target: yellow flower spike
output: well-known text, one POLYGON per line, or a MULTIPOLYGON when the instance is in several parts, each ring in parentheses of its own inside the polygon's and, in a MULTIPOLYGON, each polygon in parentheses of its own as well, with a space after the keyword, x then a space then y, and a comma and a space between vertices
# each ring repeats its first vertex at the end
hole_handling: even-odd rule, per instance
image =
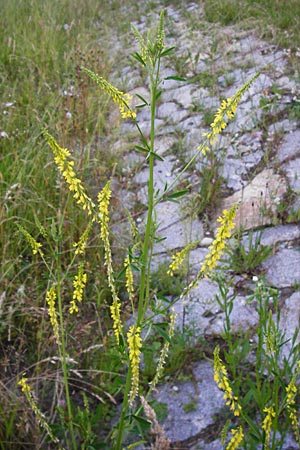
MULTIPOLYGON (((222 100, 220 108, 217 111, 213 122, 210 126, 212 131, 203 133, 203 136, 206 137, 210 145, 212 145, 219 140, 217 136, 219 134, 226 128, 227 124, 226 119, 225 121, 226 115, 228 120, 232 120, 233 119, 238 105, 242 97, 245 93, 250 87, 259 75, 259 73, 257 73, 238 90, 234 96, 226 100, 222 100)), ((199 152, 201 149, 204 156, 209 149, 208 145, 204 147, 200 146, 197 149, 199 152)))
POLYGON ((226 368, 219 356, 219 347, 217 346, 214 351, 214 379, 217 385, 224 393, 224 398, 226 401, 226 405, 229 406, 235 416, 239 416, 241 412, 241 407, 239 403, 238 399, 234 394, 230 385, 226 368))
POLYGON ((132 270, 130 264, 130 260, 128 255, 125 259, 124 264, 125 269, 126 287, 128 293, 129 299, 132 305, 133 305, 134 295, 134 282, 132 270))
POLYGON ((204 277, 208 276, 215 267, 220 259, 225 247, 226 240, 231 236, 231 233, 235 226, 234 221, 236 214, 238 206, 239 205, 235 204, 228 211, 226 210, 223 211, 223 215, 216 220, 221 224, 217 231, 216 237, 212 244, 209 248, 210 252, 206 257, 200 272, 204 277))
POLYGON ((120 314, 121 304, 117 293, 113 271, 112 262, 112 257, 110 244, 109 237, 109 205, 111 196, 110 183, 108 181, 102 190, 98 195, 99 210, 100 236, 103 242, 104 248, 104 252, 105 264, 107 268, 107 273, 108 283, 111 290, 113 301, 112 305, 110 307, 111 315, 113 322, 113 327, 115 335, 118 345, 120 341, 120 336, 122 332, 122 326, 120 314))
POLYGON ((56 303, 56 293, 55 288, 53 285, 48 291, 46 295, 46 301, 48 305, 48 314, 50 318, 50 322, 52 326, 53 330, 53 332, 57 345, 60 345, 59 327, 57 319, 57 315, 55 303, 56 303))
POLYGON ((177 271, 182 264, 184 260, 191 250, 195 248, 198 243, 199 242, 192 242, 185 247, 174 255, 172 255, 172 261, 167 272, 168 275, 173 276, 175 271, 177 271))
POLYGON ((269 448, 270 436, 273 421, 273 417, 274 419, 276 415, 273 407, 272 406, 270 407, 265 407, 263 411, 267 414, 266 415, 264 419, 262 424, 262 428, 265 432, 266 435, 265 440, 265 444, 266 448, 269 448))
POLYGON ((73 196, 77 202, 84 209, 82 210, 87 210, 88 215, 94 215, 94 211, 95 205, 93 202, 85 192, 82 182, 76 176, 75 172, 73 168, 74 162, 69 160, 71 153, 67 149, 61 148, 52 136, 44 129, 43 133, 49 145, 53 152, 55 162, 59 170, 65 179, 65 180, 69 186, 69 190, 73 193, 73 196))
POLYGON ((299 361, 296 368, 295 372, 290 382, 286 388, 286 402, 287 410, 295 436, 297 443, 300 444, 299 422, 295 399, 297 392, 296 380, 300 370, 300 361, 299 361))
POLYGON ((36 416, 40 426, 44 429, 54 444, 55 443, 59 443, 59 439, 55 437, 51 429, 48 424, 44 415, 40 410, 35 399, 34 399, 30 386, 29 387, 27 376, 26 378, 25 373, 22 378, 18 383, 30 406, 35 415, 36 416))
POLYGON ((74 243, 73 246, 75 249, 75 254, 78 255, 83 254, 85 250, 87 242, 92 226, 92 222, 90 222, 85 230, 81 236, 78 242, 74 243))
POLYGON ((226 447, 226 450, 236 450, 242 442, 244 437, 243 429, 240 425, 240 427, 231 431, 232 435, 233 435, 230 441, 226 447))
POLYGON ((129 395, 129 404, 132 405, 135 398, 138 394, 139 386, 139 367, 142 342, 140 335, 141 331, 140 327, 131 326, 127 334, 127 338, 129 350, 129 357, 132 375, 131 385, 131 389, 129 395))
POLYGON ((42 244, 38 242, 31 236, 29 232, 20 225, 18 225, 18 227, 20 231, 24 236, 31 247, 33 255, 39 253, 42 258, 44 255, 41 249, 42 245, 42 244))
POLYGON ((236 204, 231 207, 229 211, 225 210, 223 211, 223 215, 216 220, 221 224, 217 231, 216 237, 211 246, 209 247, 210 251, 206 256, 205 260, 201 268, 195 278, 182 292, 179 299, 180 300, 187 296, 190 291, 196 286, 201 279, 208 277, 217 264, 223 253, 227 239, 231 236, 231 232, 234 227, 234 220, 237 212, 238 204, 236 204))
POLYGON ((82 302, 83 295, 83 291, 85 287, 87 281, 87 277, 86 273, 83 272, 83 264, 80 264, 77 275, 75 277, 73 281, 73 285, 74 289, 70 308, 69 309, 70 314, 77 313, 79 312, 78 303, 82 302))
POLYGON ((121 118, 129 118, 136 119, 136 113, 130 108, 129 103, 132 98, 130 94, 124 93, 112 85, 106 80, 92 71, 82 66, 82 70, 89 75, 91 79, 95 81, 97 85, 109 95, 118 106, 121 114, 121 118))

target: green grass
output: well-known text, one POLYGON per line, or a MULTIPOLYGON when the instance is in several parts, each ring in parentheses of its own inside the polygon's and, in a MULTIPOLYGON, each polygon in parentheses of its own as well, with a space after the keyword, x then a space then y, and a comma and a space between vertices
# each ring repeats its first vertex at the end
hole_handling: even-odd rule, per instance
POLYGON ((281 46, 289 48, 296 49, 300 46, 300 37, 299 33, 300 23, 300 4, 298 0, 291 0, 287 1, 277 0, 205 0, 205 16, 207 20, 214 22, 219 22, 225 25, 236 23, 240 23, 248 28, 255 28, 259 30, 263 37, 269 38, 281 46))

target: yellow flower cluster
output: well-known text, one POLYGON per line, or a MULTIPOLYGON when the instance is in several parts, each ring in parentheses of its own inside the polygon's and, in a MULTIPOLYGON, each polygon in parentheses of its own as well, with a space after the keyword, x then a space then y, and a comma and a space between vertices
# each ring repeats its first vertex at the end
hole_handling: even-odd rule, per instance
POLYGON ((44 135, 47 141, 53 152, 55 161, 59 170, 65 179, 72 193, 78 204, 82 206, 83 210, 87 210, 89 215, 93 215, 95 206, 92 201, 85 192, 82 182, 76 176, 74 169, 74 162, 69 160, 71 153, 66 149, 61 148, 57 143, 53 137, 44 129, 44 135))
MULTIPOLYGON (((233 119, 238 105, 241 99, 244 94, 250 87, 254 81, 259 75, 259 73, 255 75, 240 88, 233 97, 227 99, 222 101, 220 108, 217 111, 213 123, 211 123, 211 131, 203 134, 208 140, 210 145, 211 145, 218 140, 217 135, 221 133, 225 129, 227 125, 225 118, 227 115, 228 121, 233 119)), ((204 147, 200 146, 196 150, 201 150, 205 154, 209 150, 208 146, 204 147)))
POLYGON ((234 228, 234 221, 236 214, 238 204, 234 204, 229 211, 225 210, 223 211, 223 215, 216 220, 222 225, 218 228, 216 237, 211 246, 209 247, 210 251, 206 256, 205 260, 195 279, 191 281, 189 285, 185 287, 180 296, 179 300, 181 300, 188 295, 189 292, 197 285, 199 281, 205 277, 209 276, 211 272, 217 264, 221 256, 225 246, 227 237, 230 237, 232 229, 234 228))
POLYGON ((32 252, 34 255, 38 253, 39 253, 42 258, 44 255, 41 249, 42 245, 42 244, 38 242, 31 236, 29 232, 20 225, 18 225, 18 227, 21 232, 24 236, 31 247, 32 251, 32 252))
POLYGON ((287 398, 286 399, 287 409, 293 430, 294 430, 295 436, 298 444, 300 444, 300 436, 298 422, 298 421, 295 398, 297 394, 296 378, 300 370, 300 361, 299 361, 294 375, 291 381, 287 387, 286 386, 286 390, 287 398))
POLYGON ((84 265, 80 264, 77 275, 74 277, 73 284, 74 289, 70 308, 69 309, 70 314, 77 313, 79 312, 78 303, 82 303, 83 291, 84 289, 87 281, 87 277, 86 273, 83 272, 83 266, 84 265))
POLYGON ((129 394, 129 402, 131 406, 135 398, 138 393, 139 387, 139 367, 142 342, 140 335, 141 331, 140 327, 131 326, 128 331, 127 336, 129 351, 129 356, 132 375, 131 386, 131 390, 129 394))
POLYGON ((58 443, 59 441, 53 434, 51 429, 46 421, 45 417, 38 407, 36 400, 33 397, 32 392, 31 394, 31 389, 27 381, 27 376, 26 378, 25 373, 22 378, 18 383, 27 400, 29 403, 32 410, 36 416, 40 425, 47 433, 50 438, 54 443, 58 443))
POLYGON ((87 242, 92 226, 92 222, 90 222, 85 230, 81 236, 78 242, 74 243, 73 245, 75 248, 75 254, 78 255, 83 254, 85 250, 87 242))
POLYGON ((118 106, 121 114, 122 118, 131 118, 136 119, 136 113, 130 108, 129 103, 132 97, 130 94, 124 93, 112 85, 102 77, 96 74, 92 71, 82 66, 82 70, 89 75, 91 79, 95 81, 97 85, 109 95, 118 106))
POLYGON ((233 435, 230 441, 226 447, 226 450, 236 450, 242 442, 244 437, 243 429, 240 425, 240 427, 231 431, 232 435, 233 435))
POLYGON ((197 242, 194 242, 189 244, 184 248, 178 252, 174 255, 172 255, 172 261, 167 272, 168 275, 173 276, 175 271, 178 270, 181 265, 188 254, 197 244, 197 242))
POLYGON ((262 424, 262 428, 265 432, 265 445, 267 449, 269 447, 271 428, 272 428, 273 418, 275 418, 276 415, 273 407, 272 406, 270 407, 265 407, 263 411, 267 414, 266 415, 264 419, 262 424))
POLYGON ((134 282, 132 270, 131 268, 129 256, 128 255, 125 259, 124 264, 125 269, 126 287, 129 297, 129 299, 132 305, 133 305, 134 290, 134 282))
POLYGON ((98 195, 99 211, 100 235, 104 245, 104 251, 105 263, 107 270, 108 283, 112 293, 113 302, 110 308, 112 320, 113 320, 113 327, 117 342, 119 345, 120 336, 122 332, 122 325, 120 315, 121 304, 119 298, 117 294, 114 277, 112 263, 112 259, 110 243, 109 238, 109 206, 111 194, 110 185, 108 181, 102 190, 98 195))
POLYGON ((50 322, 52 326, 53 330, 53 332, 57 345, 60 345, 59 328, 57 317, 55 304, 56 302, 56 293, 55 288, 53 285, 49 290, 46 295, 46 301, 48 305, 48 313, 50 318, 50 322))
POLYGON ((226 401, 226 406, 230 406, 230 410, 232 410, 235 416, 239 416, 241 412, 241 407, 236 396, 235 396, 229 383, 228 374, 226 369, 220 358, 219 353, 219 347, 217 346, 214 351, 214 379, 217 385, 224 393, 224 398, 226 401))
POLYGON ((235 226, 234 221, 236 214, 238 206, 239 205, 235 204, 228 211, 226 210, 223 211, 223 215, 216 220, 221 224, 217 231, 216 237, 211 246, 209 247, 210 251, 206 257, 202 267, 200 271, 203 276, 204 277, 208 276, 215 267, 221 256, 223 252, 225 246, 226 240, 231 236, 231 232, 235 226))
MULTIPOLYGON (((167 340, 165 340, 160 356, 157 366, 156 373, 151 383, 151 391, 152 391, 154 387, 155 387, 162 375, 165 363, 168 355, 170 344, 171 343, 167 340)), ((174 310, 173 308, 170 317, 170 322, 168 332, 168 336, 169 340, 174 336, 175 325, 177 315, 174 310)))

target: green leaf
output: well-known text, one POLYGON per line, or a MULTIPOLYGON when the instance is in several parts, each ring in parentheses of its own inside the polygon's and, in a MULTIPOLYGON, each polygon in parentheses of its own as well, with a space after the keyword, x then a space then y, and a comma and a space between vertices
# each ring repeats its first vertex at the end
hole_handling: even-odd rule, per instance
POLYGON ((116 280, 119 280, 124 277, 126 269, 125 266, 118 274, 116 277, 116 280))
POLYGON ((164 79, 165 80, 169 80, 182 81, 186 81, 186 78, 178 76, 169 76, 164 79))
POLYGON ((146 443, 147 442, 143 440, 139 440, 141 441, 138 441, 127 446, 127 449, 130 450, 136 448, 136 447, 146 443))
POLYGON ((164 323, 156 323, 152 326, 155 327, 157 331, 164 339, 165 340, 169 343, 171 343, 171 342, 170 338, 168 334, 165 330, 161 325, 167 325, 164 323))
POLYGON ((158 100, 162 93, 162 90, 158 90, 156 93, 155 98, 155 100, 158 100))
POLYGON ((145 105, 149 106, 149 104, 143 96, 139 94, 136 94, 136 95, 144 104, 145 105))
POLYGON ((149 153, 149 149, 142 147, 138 145, 137 145, 133 148, 135 148, 135 150, 145 153, 149 154, 147 153, 149 153))
POLYGON ((136 421, 141 427, 144 431, 145 430, 149 429, 150 425, 151 425, 149 421, 145 419, 134 414, 133 413, 130 417, 136 421))
POLYGON ((140 54, 136 52, 134 52, 133 54, 132 52, 132 57, 135 59, 144 66, 146 65, 140 54))
POLYGON ((160 161, 164 161, 164 160, 161 156, 154 152, 149 152, 146 159, 148 160, 151 154, 152 155, 154 156, 154 159, 156 159, 160 161))
POLYGON ((171 199, 178 198, 184 196, 187 192, 188 194, 189 190, 180 190, 182 191, 178 191, 174 193, 170 194, 165 197, 167 199, 171 199))
POLYGON ((177 47, 174 46, 170 47, 163 51, 160 55, 160 57, 163 57, 167 55, 173 51, 173 50, 177 47))

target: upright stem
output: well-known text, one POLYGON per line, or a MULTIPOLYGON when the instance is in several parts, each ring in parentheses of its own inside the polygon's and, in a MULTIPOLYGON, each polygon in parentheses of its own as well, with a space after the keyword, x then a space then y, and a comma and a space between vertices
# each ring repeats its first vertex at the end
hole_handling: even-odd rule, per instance
MULTIPOLYGON (((149 250, 151 242, 151 236, 153 221, 154 191, 154 151, 155 129, 155 118, 156 96, 157 74, 156 75, 155 79, 151 76, 151 119, 150 140, 149 163, 148 199, 148 210, 145 234, 143 246, 142 261, 139 296, 137 327, 141 322, 146 308, 145 297, 147 282, 149 275, 149 250)), ((157 73, 159 69, 157 67, 157 73)))
MULTIPOLYGON (((68 376, 66 358, 66 347, 64 327, 63 316, 62 300, 61 293, 61 272, 60 265, 58 259, 58 255, 57 257, 57 291, 58 307, 60 327, 61 341, 61 361, 65 391, 67 405, 68 415, 68 425, 71 436, 73 450, 77 450, 77 444, 75 438, 72 413, 68 381, 68 376)), ((58 253, 58 249, 56 249, 56 256, 58 253)))
MULTIPOLYGON (((146 227, 143 247, 141 267, 140 286, 139 292, 138 311, 137 323, 136 326, 140 326, 142 322, 147 305, 146 299, 149 283, 149 275, 150 263, 149 250, 151 249, 152 241, 151 236, 153 224, 154 192, 154 152, 155 130, 155 117, 156 97, 159 68, 159 64, 158 62, 155 72, 155 77, 151 74, 150 78, 151 92, 151 127, 150 131, 149 164, 148 198, 148 209, 146 227)), ((121 450, 123 439, 125 420, 128 404, 128 398, 130 390, 132 376, 130 366, 129 366, 127 374, 123 403, 118 428, 118 435, 114 450, 121 450)))

